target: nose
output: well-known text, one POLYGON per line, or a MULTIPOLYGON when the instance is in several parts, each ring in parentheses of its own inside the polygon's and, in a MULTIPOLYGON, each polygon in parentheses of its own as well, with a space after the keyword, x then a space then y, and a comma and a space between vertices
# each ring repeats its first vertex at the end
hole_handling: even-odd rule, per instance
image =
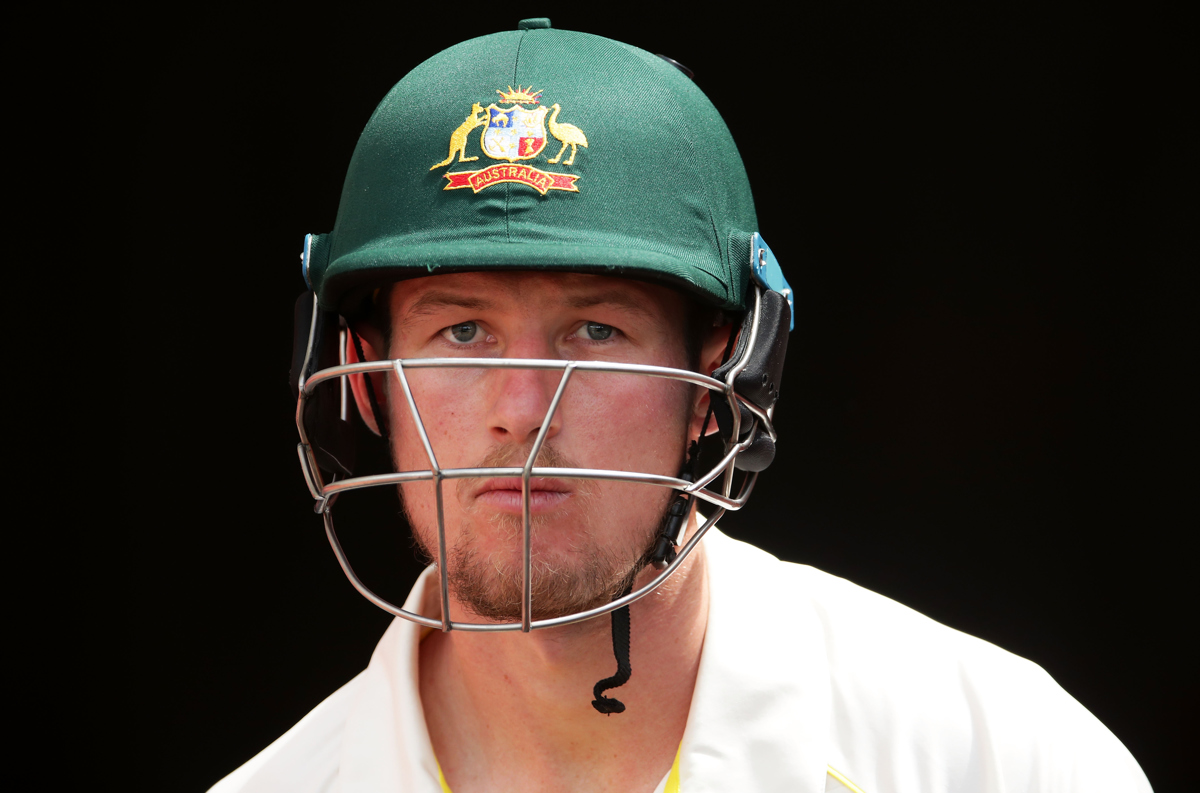
MULTIPOLYGON (((497 443, 520 445, 532 443, 546 421, 551 422, 545 438, 554 438, 562 429, 562 402, 552 417, 547 415, 563 373, 562 370, 498 369, 492 373, 490 413, 488 419, 488 428, 497 443)), ((543 349, 537 354, 511 355, 511 357, 532 358, 552 358, 543 349)))

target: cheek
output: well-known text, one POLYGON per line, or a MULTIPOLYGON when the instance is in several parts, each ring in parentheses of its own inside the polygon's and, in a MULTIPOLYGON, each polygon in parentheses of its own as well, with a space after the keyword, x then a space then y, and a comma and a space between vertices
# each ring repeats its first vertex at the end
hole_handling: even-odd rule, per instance
MULTIPOLYGON (((486 439, 484 416, 486 412, 480 380, 481 373, 466 369, 409 369, 406 375, 421 421, 439 466, 445 468, 475 466, 486 449, 478 448, 486 439)), ((431 463, 402 387, 392 374, 388 386, 388 396, 392 459, 396 471, 429 471, 431 463)), ((402 484, 400 490, 404 508, 414 531, 418 533, 428 549, 434 549, 436 525, 436 491, 432 482, 427 480, 402 484)), ((443 480, 443 503, 449 532, 458 522, 458 502, 455 489, 462 480, 443 480)))
MULTIPOLYGON (((407 371, 406 376, 420 420, 438 463, 443 468, 455 467, 465 464, 460 453, 468 439, 482 427, 485 410, 479 373, 470 370, 440 369, 416 369, 407 371)), ((403 389, 393 376, 389 390, 390 417, 394 436, 393 457, 400 470, 429 469, 430 463, 424 444, 403 389)))
MULTIPOLYGON (((686 440, 686 385, 676 389, 673 382, 628 377, 629 383, 616 382, 610 388, 598 388, 572 407, 578 412, 578 434, 565 433, 564 448, 584 467, 677 477, 680 472, 686 440)), ((598 481, 593 483, 596 498, 592 503, 592 527, 597 535, 626 546, 630 553, 640 554, 672 497, 672 490, 658 486, 631 482, 598 481)))
POLYGON ((586 379, 581 377, 575 397, 568 405, 564 423, 568 437, 578 435, 579 451, 575 454, 586 467, 619 469, 673 476, 678 474, 686 441, 687 422, 690 412, 689 388, 686 384, 643 377, 599 374, 591 373, 586 379))
MULTIPOLYGON (((395 470, 399 472, 430 470, 430 462, 402 388, 393 377, 389 385, 389 420, 391 453, 395 470)), ((400 484, 402 504, 414 531, 422 536, 428 551, 436 518, 436 501, 432 481, 419 481, 400 484)), ((423 425, 430 437, 439 465, 445 466, 444 454, 439 454, 439 444, 433 434, 432 422, 436 422, 437 416, 427 405, 430 401, 414 387, 414 394, 423 425)), ((448 483, 443 482, 444 492, 448 483)), ((413 379, 410 374, 410 387, 413 379)))

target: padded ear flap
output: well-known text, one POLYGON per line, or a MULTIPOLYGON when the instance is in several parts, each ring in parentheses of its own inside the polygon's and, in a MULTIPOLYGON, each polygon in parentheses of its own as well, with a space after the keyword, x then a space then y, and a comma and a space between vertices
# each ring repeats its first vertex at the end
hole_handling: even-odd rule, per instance
MULTIPOLYGON (((758 308, 759 318, 757 337, 746 365, 734 379, 734 391, 764 410, 772 407, 778 398, 791 320, 791 308, 785 297, 774 290, 762 290, 758 308)), ((765 470, 774 459, 775 444, 766 433, 760 432, 752 445, 738 456, 735 465, 738 469, 755 472, 765 470)), ((754 311, 748 311, 745 315, 734 352, 728 361, 712 373, 713 377, 722 381, 745 356, 754 322, 754 311)), ((732 442, 733 424, 732 411, 723 394, 710 392, 720 435, 728 442, 732 442)), ((739 443, 747 438, 756 420, 751 412, 739 403, 741 418, 739 443)))
MULTIPOLYGON (((341 418, 343 397, 336 381, 329 381, 319 386, 306 399, 301 419, 319 467, 329 472, 352 475, 355 463, 355 435, 353 425, 341 418)), ((294 343, 290 385, 298 400, 300 385, 315 372, 341 363, 340 350, 339 318, 336 313, 320 310, 313 292, 308 291, 297 300, 294 313, 294 343)))

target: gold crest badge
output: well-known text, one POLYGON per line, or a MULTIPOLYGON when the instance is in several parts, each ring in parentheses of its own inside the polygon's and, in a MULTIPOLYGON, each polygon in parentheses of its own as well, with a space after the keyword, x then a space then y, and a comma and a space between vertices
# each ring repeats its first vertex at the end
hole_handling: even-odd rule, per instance
POLYGON ((470 188, 476 193, 496 184, 515 182, 528 185, 544 195, 550 190, 578 191, 576 174, 544 171, 530 165, 517 163, 538 158, 547 149, 547 133, 562 144, 555 156, 545 162, 557 165, 570 145, 570 156, 562 165, 568 167, 574 165, 578 147, 588 148, 587 136, 573 124, 557 122, 562 107, 556 103, 549 107, 541 106, 541 90, 509 86, 507 91, 497 90, 501 100, 484 108, 478 103, 474 103, 470 114, 451 135, 448 158, 431 167, 430 171, 449 165, 457 158, 459 163, 477 161, 479 156, 466 157, 469 135, 478 127, 485 127, 479 137, 480 150, 489 158, 508 162, 473 171, 453 171, 443 174, 448 181, 443 190, 470 188))

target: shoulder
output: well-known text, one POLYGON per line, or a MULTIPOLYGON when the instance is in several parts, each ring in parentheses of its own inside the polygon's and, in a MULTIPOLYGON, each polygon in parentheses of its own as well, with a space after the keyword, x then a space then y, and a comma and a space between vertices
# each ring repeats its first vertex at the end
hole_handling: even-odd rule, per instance
POLYGON ((753 547, 721 535, 717 543, 718 567, 727 568, 726 562, 744 567, 730 577, 770 598, 781 617, 794 608, 811 610, 819 626, 827 660, 831 702, 830 765, 867 791, 941 789, 967 791, 1032 790, 1149 791, 1149 785, 1139 766, 1118 739, 1037 665, 978 638, 956 631, 888 598, 811 567, 783 562, 753 547))
POLYGON ((328 697, 283 735, 242 766, 213 786, 208 793, 255 793, 285 790, 297 793, 326 793, 333 790, 338 772, 344 726, 362 678, 361 673, 328 697))

